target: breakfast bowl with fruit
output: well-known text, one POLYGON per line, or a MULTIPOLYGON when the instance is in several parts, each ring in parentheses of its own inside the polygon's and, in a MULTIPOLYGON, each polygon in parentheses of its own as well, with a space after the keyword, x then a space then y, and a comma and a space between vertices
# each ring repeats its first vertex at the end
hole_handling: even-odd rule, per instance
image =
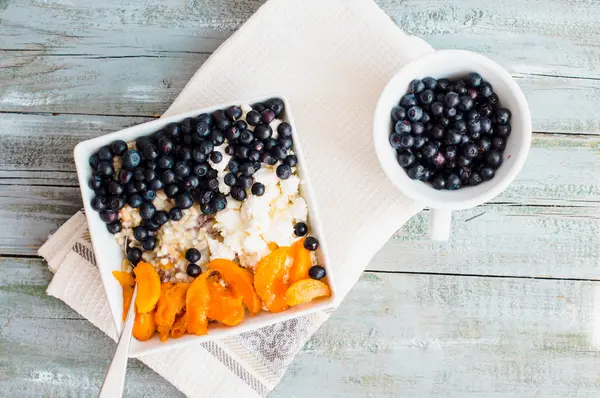
POLYGON ((269 97, 200 109, 176 116, 160 119, 80 143, 75 150, 75 161, 95 256, 117 330, 121 330, 136 284, 135 318, 130 356, 138 356, 160 349, 237 334, 331 307, 336 299, 322 228, 288 102, 281 97, 269 97))
POLYGON ((375 111, 373 136, 376 153, 385 174, 405 195, 431 209, 430 232, 434 240, 448 240, 452 211, 474 207, 490 200, 499 194, 512 182, 524 165, 531 143, 531 117, 525 96, 510 74, 495 62, 479 54, 460 50, 440 50, 419 58, 408 64, 393 76, 382 92, 375 111))

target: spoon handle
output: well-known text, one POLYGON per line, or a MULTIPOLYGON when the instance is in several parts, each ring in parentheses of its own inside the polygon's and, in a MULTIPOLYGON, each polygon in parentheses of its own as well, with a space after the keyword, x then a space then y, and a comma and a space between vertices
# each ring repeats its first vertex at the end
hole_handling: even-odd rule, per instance
POLYGON ((135 300, 137 293, 137 284, 133 293, 124 328, 120 336, 118 344, 112 361, 108 369, 99 394, 99 398, 115 398, 122 397, 124 386, 128 357, 128 353, 131 340, 133 327, 135 318, 135 300))

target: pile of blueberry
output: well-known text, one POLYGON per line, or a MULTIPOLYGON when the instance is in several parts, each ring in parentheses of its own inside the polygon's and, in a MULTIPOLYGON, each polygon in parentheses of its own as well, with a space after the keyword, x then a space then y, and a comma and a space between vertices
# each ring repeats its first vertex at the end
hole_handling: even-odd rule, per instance
POLYGON ((153 250, 157 244, 153 233, 170 220, 178 221, 183 217, 182 210, 190 208, 196 201, 204 215, 211 215, 227 207, 227 195, 220 192, 217 171, 212 168, 209 162, 217 164, 223 161, 223 154, 215 148, 225 143, 224 150, 231 158, 227 166, 224 181, 230 188, 231 197, 239 201, 245 200, 248 194, 262 196, 265 191, 264 185, 254 181, 253 175, 264 164, 276 166, 276 174, 281 179, 289 178, 297 161, 296 156, 288 153, 293 146, 291 125, 285 121, 277 127, 278 139, 273 138, 273 131, 269 124, 284 111, 284 102, 277 97, 262 103, 254 104, 243 121, 241 107, 234 106, 171 124, 151 135, 138 138, 133 149, 129 149, 125 141, 116 141, 100 149, 88 160, 93 170, 89 185, 95 193, 91 206, 106 224, 108 231, 114 234, 122 231, 117 212, 127 204, 139 210, 143 223, 134 230, 135 236, 145 250, 153 250), (167 197, 174 199, 175 205, 169 212, 157 210, 152 202, 161 189, 167 197), (117 173, 113 161, 121 157, 121 168, 117 173))
POLYGON ((490 83, 483 80, 479 73, 470 73, 463 79, 452 80, 427 77, 421 80, 413 80, 410 85, 410 91, 400 99, 399 106, 394 107, 391 113, 393 127, 389 139, 390 145, 397 151, 397 161, 405 170, 411 179, 428 182, 436 189, 456 189, 466 186, 476 186, 484 181, 491 180, 502 163, 506 142, 511 132, 510 118, 512 113, 506 108, 502 108, 498 97, 490 83))

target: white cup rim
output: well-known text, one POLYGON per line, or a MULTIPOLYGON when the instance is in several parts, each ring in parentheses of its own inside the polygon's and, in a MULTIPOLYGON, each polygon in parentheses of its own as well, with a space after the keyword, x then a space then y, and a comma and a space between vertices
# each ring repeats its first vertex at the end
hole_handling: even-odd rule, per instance
POLYGON ((532 129, 530 112, 525 96, 511 75, 497 63, 482 55, 464 50, 439 50, 418 58, 401 68, 391 79, 382 92, 375 111, 373 130, 374 145, 379 162, 390 181, 408 197, 433 209, 455 210, 475 207, 492 199, 505 190, 516 177, 525 163, 531 144, 532 129), (394 149, 389 145, 389 136, 391 129, 390 110, 408 90, 408 84, 414 79, 432 75, 437 78, 465 75, 474 70, 492 83, 500 98, 502 105, 512 112, 511 126, 513 132, 507 141, 507 147, 504 153, 504 161, 494 178, 475 187, 466 187, 452 191, 438 191, 422 182, 411 180, 397 162, 394 149), (446 76, 443 71, 449 71, 446 76))

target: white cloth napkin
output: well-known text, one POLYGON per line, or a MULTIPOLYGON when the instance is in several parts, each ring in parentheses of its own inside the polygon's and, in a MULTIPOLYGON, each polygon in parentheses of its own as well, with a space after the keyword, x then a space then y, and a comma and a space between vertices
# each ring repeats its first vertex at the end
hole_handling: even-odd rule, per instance
MULTIPOLYGON (((191 80, 165 114, 167 116, 210 105, 272 94, 284 95, 289 99, 308 166, 308 176, 313 186, 329 247, 332 271, 338 294, 345 295, 357 280, 371 258, 390 236, 423 207, 403 196, 388 182, 377 161, 372 142, 372 121, 375 105, 385 84, 401 66, 432 49, 424 41, 404 34, 372 0, 270 0, 209 58, 191 80)), ((276 386, 295 354, 327 318, 326 312, 298 318, 233 338, 179 348, 141 357, 142 361, 190 397, 243 397, 264 396, 276 386)), ((56 273, 48 289, 49 294, 62 300, 114 339, 116 334, 89 242, 84 214, 78 213, 54 234, 39 251, 56 273)))

